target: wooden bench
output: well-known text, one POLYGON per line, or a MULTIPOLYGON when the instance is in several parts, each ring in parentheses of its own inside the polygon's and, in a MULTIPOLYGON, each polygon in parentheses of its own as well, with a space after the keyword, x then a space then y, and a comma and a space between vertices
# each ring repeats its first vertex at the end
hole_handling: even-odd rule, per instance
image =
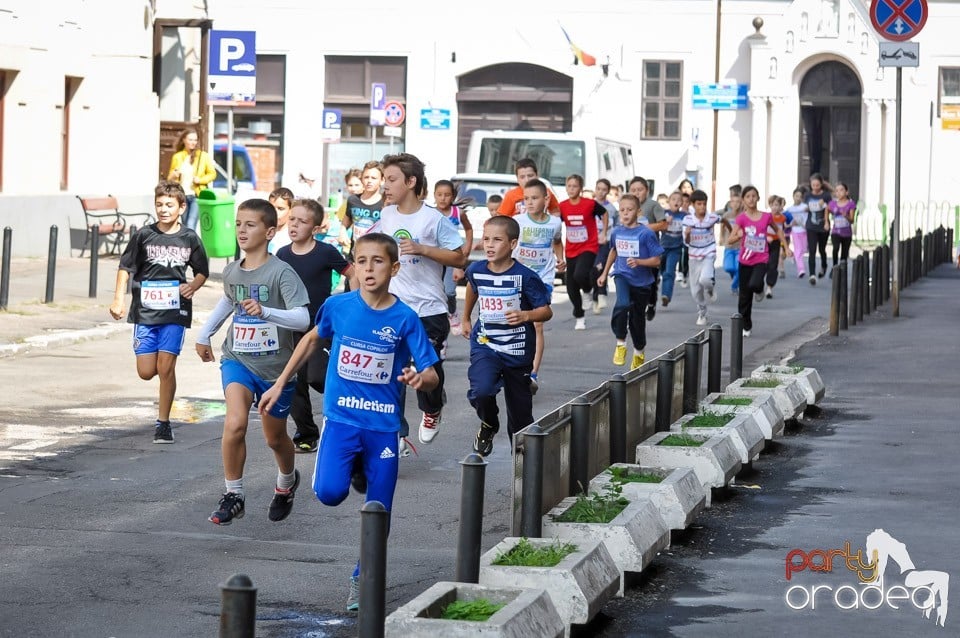
POLYGON ((108 248, 108 254, 120 254, 129 240, 132 229, 141 227, 152 222, 154 218, 151 213, 125 213, 120 211, 116 197, 108 195, 104 197, 85 197, 77 196, 84 213, 85 223, 85 236, 80 255, 82 257, 86 249, 91 246, 93 229, 98 228, 101 245, 108 248))

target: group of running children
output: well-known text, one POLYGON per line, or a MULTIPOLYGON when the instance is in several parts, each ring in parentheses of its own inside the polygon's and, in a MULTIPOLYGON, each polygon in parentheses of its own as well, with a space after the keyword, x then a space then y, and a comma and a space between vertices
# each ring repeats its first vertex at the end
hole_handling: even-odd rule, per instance
MULTIPOLYGON (((762 292, 767 263, 786 240, 777 215, 757 210, 757 189, 747 186, 729 205, 736 215, 708 213, 703 191, 670 195, 667 212, 649 197, 647 181, 636 176, 616 206, 606 198, 613 187, 601 178, 591 198, 583 198, 583 178, 575 174, 566 180, 567 200, 559 203, 528 158, 516 163, 517 188, 487 202, 491 212, 478 243, 486 258, 466 266, 474 241, 469 219, 455 203, 455 185, 443 179, 434 185, 434 207, 426 204, 425 164, 411 154, 401 152, 346 175, 350 195, 339 214, 326 217, 321 205, 280 188, 269 199, 249 199, 236 210, 236 238, 244 258, 229 263, 223 271, 223 294, 197 335, 195 349, 202 362, 216 361, 211 338, 230 320, 219 363, 226 407, 221 448, 226 489, 209 521, 224 526, 245 515, 244 471, 249 411, 255 405, 278 468, 268 519, 281 522, 290 514, 300 481, 294 454, 317 451, 312 487, 320 502, 335 507, 347 497, 351 485, 391 511, 401 458, 412 450, 404 410, 405 384, 414 388, 422 415, 418 433, 420 444, 431 444, 439 430, 445 400, 443 359, 450 332, 470 340, 469 399, 481 422, 472 448, 486 457, 501 425, 496 397, 503 388, 509 437, 533 421, 532 402, 544 349, 543 324, 552 318, 551 299, 556 273, 564 273, 577 331, 585 328, 585 310, 605 308, 608 277, 617 282, 611 324, 616 340, 613 363, 626 365, 626 335, 632 336, 634 369, 644 363, 645 322, 655 314, 659 269, 665 263, 662 304, 669 304, 680 245, 687 250, 689 287, 698 308, 697 325, 705 325, 708 304, 718 298, 714 289, 715 225, 727 225, 726 244, 739 244, 738 253, 740 308, 749 335, 752 294, 762 292), (323 429, 314 423, 309 388, 323 392, 323 429), (457 314, 456 281, 467 282, 463 314, 457 314), (296 435, 287 435, 287 415, 294 416, 296 435), (331 295, 340 277, 345 278, 343 294, 331 295)), ((136 231, 121 258, 110 315, 122 318, 128 280, 132 297, 127 318, 133 325, 137 372, 144 381, 159 376, 159 405, 153 443, 174 443, 170 414, 176 388, 175 365, 192 319, 192 298, 209 276, 208 261, 199 237, 181 222, 187 200, 180 184, 164 181, 155 188, 156 222, 136 231)), ((359 561, 351 575, 347 610, 359 609, 359 561)), ((810 204, 807 219, 819 220, 810 204)))

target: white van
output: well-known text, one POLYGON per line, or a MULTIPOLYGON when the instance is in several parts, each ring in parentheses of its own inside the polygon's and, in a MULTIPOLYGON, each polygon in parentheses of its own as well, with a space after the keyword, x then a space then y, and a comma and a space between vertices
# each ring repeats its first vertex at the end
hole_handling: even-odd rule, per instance
POLYGON ((634 174, 631 143, 606 138, 572 133, 554 133, 530 131, 478 130, 473 132, 468 149, 465 173, 480 173, 514 174, 516 161, 529 157, 536 162, 540 177, 562 189, 568 175, 577 174, 584 176, 586 189, 592 189, 598 179, 602 177, 625 188, 634 174))

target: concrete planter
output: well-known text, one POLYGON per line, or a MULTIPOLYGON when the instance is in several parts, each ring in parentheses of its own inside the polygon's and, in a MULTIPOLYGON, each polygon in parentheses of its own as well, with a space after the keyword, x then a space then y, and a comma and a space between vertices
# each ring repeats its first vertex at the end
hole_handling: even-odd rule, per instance
POLYGON ((751 376, 755 378, 771 377, 796 379, 804 393, 808 405, 817 405, 825 395, 825 386, 817 370, 811 367, 803 367, 798 371, 793 366, 768 365, 759 367, 752 371, 751 376))
MULTIPOLYGON (((571 624, 584 624, 590 621, 620 589, 619 569, 604 544, 599 540, 574 543, 579 549, 565 557, 554 567, 501 566, 492 564, 501 556, 508 553, 523 539, 510 536, 481 556, 479 581, 481 585, 493 587, 516 587, 546 590, 562 620, 568 628, 567 635, 571 624)), ((557 542, 555 538, 531 538, 527 541, 535 547, 547 547, 557 542)))
POLYGON ((666 467, 681 467, 693 469, 703 486, 707 507, 711 507, 711 488, 720 488, 732 482, 736 474, 742 467, 739 454, 730 433, 717 433, 711 436, 693 434, 689 435, 702 441, 702 445, 695 447, 669 446, 660 445, 661 441, 676 432, 659 432, 638 444, 636 451, 636 460, 639 465, 666 467))
POLYGON ((752 413, 766 440, 771 440, 776 436, 782 435, 784 428, 784 418, 776 404, 773 392, 766 392, 752 392, 748 394, 738 392, 712 393, 707 395, 700 403, 701 408, 720 413, 734 412, 739 413, 752 413), (729 397, 750 399, 752 403, 745 405, 727 405, 715 403, 720 399, 729 397))
POLYGON ((408 603, 399 608, 386 618, 384 630, 387 637, 404 638, 415 636, 422 638, 449 638, 483 636, 510 638, 528 638, 532 636, 559 638, 564 635, 565 626, 546 591, 542 589, 505 588, 452 582, 438 582, 408 603), (441 619, 442 610, 453 601, 485 599, 495 603, 507 604, 484 622, 441 619))
POLYGON ((728 432, 732 434, 732 440, 740 455, 741 464, 748 464, 757 458, 765 445, 765 436, 757 422, 754 412, 747 412, 733 413, 732 418, 726 425, 717 427, 700 427, 687 425, 698 416, 694 414, 685 415, 671 425, 671 432, 709 436, 718 432, 728 432))
POLYGON ((738 379, 726 387, 725 391, 729 393, 748 393, 762 391, 772 392, 776 405, 785 420, 798 418, 803 412, 807 405, 804 393, 796 379, 778 379, 774 376, 770 375, 764 377, 778 381, 778 385, 770 388, 764 388, 744 386, 748 381, 757 381, 755 377, 738 379))
MULTIPOLYGON (((623 495, 632 500, 642 500, 648 497, 657 508, 670 529, 679 531, 687 528, 705 507, 706 501, 703 487, 692 468, 668 468, 643 466, 632 464, 615 464, 610 467, 624 468, 628 472, 634 474, 641 473, 656 474, 664 478, 660 483, 621 482, 623 495)), ((590 493, 602 493, 605 487, 611 483, 613 478, 609 471, 604 471, 590 481, 589 489, 590 493)))
POLYGON ((670 542, 670 532, 657 507, 648 499, 633 501, 618 515, 608 523, 559 522, 554 519, 560 516, 576 502, 576 497, 567 497, 543 517, 542 530, 543 537, 554 537, 578 543, 585 543, 596 540, 603 542, 620 571, 620 588, 617 595, 623 595, 625 572, 641 572, 660 551, 668 547, 670 542))

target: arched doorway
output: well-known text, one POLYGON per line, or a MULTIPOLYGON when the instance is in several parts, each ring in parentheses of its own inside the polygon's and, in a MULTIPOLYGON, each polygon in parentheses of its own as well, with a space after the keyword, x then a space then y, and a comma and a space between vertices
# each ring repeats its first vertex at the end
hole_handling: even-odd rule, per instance
POLYGON ((524 130, 559 132, 572 131, 572 78, 544 67, 525 63, 504 63, 476 69, 460 77, 457 98, 459 116, 457 170, 463 172, 470 138, 473 131, 483 129, 524 130))
POLYGON ((845 182, 853 189, 858 189, 860 181, 860 147, 862 87, 858 77, 851 68, 838 61, 827 61, 815 65, 804 76, 799 88, 800 108, 799 172, 798 183, 805 183, 811 173, 819 173, 832 184, 839 180, 845 182))

